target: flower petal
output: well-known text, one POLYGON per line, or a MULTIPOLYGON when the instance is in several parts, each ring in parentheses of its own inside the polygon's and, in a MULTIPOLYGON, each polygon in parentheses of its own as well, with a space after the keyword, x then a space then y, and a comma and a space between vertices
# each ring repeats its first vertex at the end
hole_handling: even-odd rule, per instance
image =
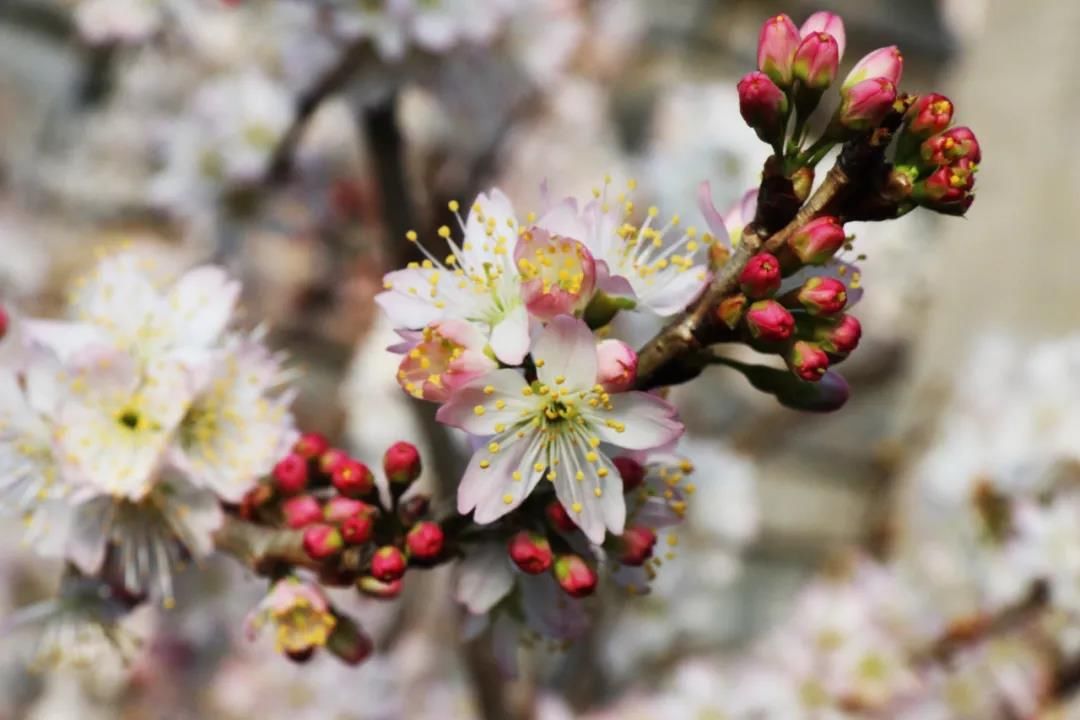
POLYGON ((517 507, 526 499, 543 475, 544 466, 538 462, 542 451, 542 435, 536 431, 526 434, 526 438, 518 438, 516 431, 512 430, 493 437, 489 445, 478 450, 474 454, 458 488, 457 503, 459 512, 465 514, 474 510, 474 521, 480 524, 487 524, 496 520, 517 507))
POLYGON ((710 182, 706 180, 700 183, 698 189, 698 205, 709 229, 718 242, 730 248, 731 244, 728 229, 723 217, 715 208, 712 199, 710 182))
POLYGON ((529 406, 521 390, 528 385, 520 372, 512 369, 501 369, 484 375, 460 387, 437 412, 436 419, 440 422, 463 430, 474 435, 485 436, 503 432, 497 428, 503 425, 508 427, 521 419, 521 411, 529 406))
POLYGON ((510 592, 514 583, 514 574, 510 566, 506 551, 502 544, 491 543, 476 548, 466 555, 460 566, 455 596, 458 602, 465 606, 471 614, 480 615, 487 613, 510 592))
POLYGON ((493 351, 499 360, 509 365, 519 365, 528 352, 530 340, 528 313, 524 305, 518 305, 509 311, 500 322, 493 327, 490 342, 493 351))
POLYGON ((554 235, 574 239, 580 241, 585 241, 587 234, 587 227, 579 214, 576 201, 572 198, 566 198, 554 205, 543 214, 535 223, 536 227, 543 229, 554 235))
POLYGON ((647 306, 652 312, 663 317, 671 316, 683 310, 696 299, 710 280, 711 275, 702 268, 692 268, 684 270, 671 267, 667 272, 673 274, 642 293, 641 304, 647 306))
POLYGON ((634 450, 642 450, 662 446, 678 438, 684 432, 684 425, 677 419, 675 409, 669 403, 651 394, 640 392, 628 392, 610 396, 612 409, 601 416, 594 426, 601 440, 619 447, 634 450), (611 425, 604 421, 612 421, 611 425))
POLYGON ((606 456, 592 449, 583 438, 572 439, 561 437, 555 454, 559 461, 555 471, 555 488, 558 499, 591 542, 598 545, 603 542, 606 531, 621 535, 624 528, 626 510, 621 477, 618 471, 606 456))
POLYGON ((585 322, 563 314, 553 319, 540 334, 532 349, 533 360, 536 364, 539 381, 553 387, 564 382, 568 389, 589 389, 596 383, 598 363, 594 336, 585 322))

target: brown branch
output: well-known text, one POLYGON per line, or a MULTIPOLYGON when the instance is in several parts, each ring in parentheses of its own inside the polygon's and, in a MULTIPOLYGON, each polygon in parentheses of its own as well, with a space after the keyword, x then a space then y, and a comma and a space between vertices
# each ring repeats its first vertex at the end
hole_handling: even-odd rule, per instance
POLYGON ((302 547, 302 532, 254 524, 227 514, 223 526, 214 534, 214 542, 218 551, 231 555, 257 573, 262 574, 274 565, 281 564, 312 569, 317 569, 319 565, 309 557, 302 547))

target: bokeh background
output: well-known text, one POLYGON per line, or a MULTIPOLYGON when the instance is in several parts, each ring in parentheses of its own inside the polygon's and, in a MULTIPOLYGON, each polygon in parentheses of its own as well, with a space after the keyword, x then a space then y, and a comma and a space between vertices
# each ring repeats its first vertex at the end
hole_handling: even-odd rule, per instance
MULTIPOLYGON (((1034 343, 1078 331, 1074 219, 1080 187, 1074 130, 1080 96, 1079 4, 1065 0, 1024 3, 983 0, 729 0, 537 0, 495 45, 390 64, 371 51, 354 58, 360 69, 316 108, 286 168, 256 175, 228 191, 195 185, 176 158, 193 97, 216 79, 258 71, 295 105, 338 57, 270 8, 277 2, 191 0, 147 42, 95 42, 75 20, 80 0, 0 0, 0 298, 30 313, 58 314, 69 284, 102 247, 131 242, 186 264, 212 258, 243 279, 246 322, 264 324, 302 372, 296 410, 301 427, 324 432, 362 458, 376 458, 392 440, 419 438, 430 461, 423 481, 444 501, 462 465, 461 450, 393 381, 394 359, 383 350, 391 334, 372 301, 384 273, 410 257, 404 230, 429 231, 446 221, 446 204, 497 184, 523 207, 537 204, 542 180, 561 193, 585 193, 609 173, 618 184, 636 178, 640 195, 669 212, 694 218, 696 184, 708 178, 721 208, 754 185, 767 149, 740 120, 734 83, 754 65, 758 26, 769 15, 785 11, 799 21, 817 8, 840 12, 848 25, 848 61, 884 44, 899 44, 906 58, 904 90, 941 90, 956 102, 960 121, 977 129, 985 155, 975 207, 964 220, 914 213, 899 222, 855 227, 867 293, 857 312, 864 325, 863 348, 845 367, 853 400, 834 416, 810 416, 783 410, 720 367, 673 396, 689 426, 688 454, 699 468, 688 526, 671 542, 653 595, 629 601, 611 596, 597 602, 595 628, 572 648, 539 648, 517 682, 499 678, 483 640, 461 643, 449 570, 409 577, 403 601, 352 601, 378 641, 378 656, 358 670, 320 661, 296 667, 242 633, 242 618, 259 596, 261 586, 226 559, 185 575, 178 609, 145 608, 130 623, 142 649, 129 659, 100 661, 88 670, 36 673, 0 638, 0 718, 318 718, 573 717, 664 686, 687 662, 737 656, 782 620, 807 580, 855 547, 875 558, 902 558, 921 539, 919 461, 937 445, 958 384, 984 366, 988 336, 1018 357, 1034 343)), ((0 527, 0 613, 47 595, 56 571, 19 547, 15 527, 0 527)))

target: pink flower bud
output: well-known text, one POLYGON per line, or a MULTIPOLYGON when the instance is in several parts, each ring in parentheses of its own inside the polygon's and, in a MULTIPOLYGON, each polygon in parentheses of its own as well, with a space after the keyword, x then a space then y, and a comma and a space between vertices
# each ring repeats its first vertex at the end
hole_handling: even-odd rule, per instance
POLYGON ((289 453, 276 464, 273 470, 273 476, 275 485, 280 492, 285 495, 294 495, 300 493, 306 488, 308 480, 308 468, 306 459, 297 453, 289 453))
POLYGON ((768 19, 763 25, 759 34, 758 55, 758 69, 781 87, 789 87, 793 80, 793 59, 800 40, 799 32, 788 15, 781 14, 768 19))
POLYGON ((838 72, 840 52, 837 40, 831 35, 823 32, 819 32, 805 36, 798 48, 794 59, 793 68, 794 75, 805 87, 816 90, 823 90, 833 83, 838 72))
POLYGON ((529 313, 545 322, 559 315, 577 313, 586 307, 594 294, 596 279, 595 260, 584 244, 575 239, 554 235, 542 228, 532 227, 521 234, 515 247, 514 258, 522 278, 522 298, 529 313))
POLYGON ((344 451, 336 448, 330 448, 322 453, 319 457, 318 462, 319 471, 327 477, 331 477, 338 467, 342 466, 352 458, 344 451))
POLYGON ((740 293, 723 299, 718 305, 715 312, 717 318, 729 328, 734 329, 742 319, 748 300, 746 296, 740 293))
POLYGON ((374 533, 374 513, 361 513, 346 518, 341 522, 340 529, 343 540, 350 545, 363 545, 369 543, 374 533))
POLYGON ((789 241, 789 246, 803 264, 820 265, 828 261, 844 244, 846 240, 846 235, 837 218, 830 216, 824 216, 811 221, 793 235, 789 241))
POLYGON ((597 382, 608 392, 622 392, 631 388, 635 382, 637 366, 637 354, 629 345, 621 341, 613 339, 607 339, 597 344, 598 372, 597 382))
POLYGON ((968 127, 960 126, 948 130, 925 141, 921 148, 921 155, 924 162, 931 166, 947 165, 960 160, 967 160, 975 164, 981 163, 981 148, 973 132, 968 127))
POLYGON ((795 321, 790 312, 777 302, 773 300, 762 300, 752 304, 746 314, 745 321, 752 337, 756 340, 769 343, 786 341, 794 332, 795 321))
POLYGON ((825 352, 815 344, 805 341, 797 341, 791 347, 785 357, 788 366, 792 372, 804 381, 816 382, 824 376, 829 366, 829 360, 825 352))
POLYGON ((485 353, 487 338, 473 324, 457 319, 445 319, 432 323, 414 336, 415 343, 405 351, 397 373, 397 379, 402 388, 415 398, 444 403, 454 390, 481 375, 497 368, 497 363, 485 353))
POLYGON ((545 509, 545 514, 548 520, 553 527, 564 532, 571 532, 577 529, 577 525, 572 519, 569 514, 560 502, 556 500, 549 503, 545 509))
POLYGON ((896 86, 886 78, 871 78, 855 85, 843 92, 841 105, 838 111, 838 119, 841 125, 849 130, 864 131, 877 127, 888 113, 896 99, 896 86))
POLYGON ((642 526, 632 526, 627 528, 621 536, 615 542, 619 562, 625 565, 637 567, 641 566, 652 556, 654 547, 657 539, 656 534, 652 529, 642 526))
POLYGON ((595 572, 582 557, 574 554, 565 554, 558 557, 555 561, 553 567, 553 573, 556 580, 562 590, 572 597, 579 598, 591 595, 595 590, 597 582, 597 576, 595 572))
POLYGON ((443 550, 445 539, 444 531, 438 523, 430 521, 423 521, 414 525, 406 535, 406 546, 410 558, 422 561, 430 561, 439 558, 443 550))
POLYGON ((10 322, 9 315, 3 306, 0 306, 0 340, 2 340, 7 334, 10 322))
POLYGON ((861 337, 861 323, 852 315, 843 315, 833 324, 823 326, 817 329, 814 336, 818 345, 829 354, 841 358, 845 357, 855 350, 861 337))
POLYGON ((383 462, 384 473, 391 484, 400 488, 408 487, 421 475, 422 467, 419 452, 415 446, 408 442, 400 441, 388 448, 384 455, 383 462))
POLYGON ((307 527, 303 534, 303 546, 306 553, 312 558, 319 561, 324 560, 336 554, 342 549, 344 542, 340 532, 331 525, 323 524, 315 524, 307 527))
POLYGON ((847 298, 846 286, 837 279, 830 277, 812 277, 804 283, 798 292, 797 298, 799 302, 812 316, 832 316, 842 311, 846 304, 847 298))
POLYGON ((751 72, 740 80, 737 86, 741 114, 747 125, 754 129, 762 140, 770 144, 780 139, 783 135, 789 107, 786 95, 768 76, 760 72, 751 72))
POLYGON ((377 580, 384 582, 389 582, 400 579, 404 574, 407 568, 407 561, 403 552, 397 547, 388 545, 377 549, 371 559, 371 575, 377 580))
POLYGON ((949 126, 952 120, 954 108, 952 103, 946 96, 936 93, 929 93, 918 97, 905 114, 906 126, 905 131, 920 139, 925 139, 945 131, 949 126))
POLYGON ((517 567, 526 573, 533 575, 543 573, 551 567, 553 560, 553 554, 547 538, 540 534, 523 530, 513 535, 508 544, 508 554, 517 567))
POLYGON ((339 524, 349 517, 373 514, 375 508, 362 501, 338 495, 333 497, 328 501, 323 509, 323 519, 327 522, 333 524, 339 524))
POLYGON ((897 46, 890 46, 875 50, 862 58, 857 63, 845 79, 842 85, 842 91, 846 91, 869 79, 881 78, 889 81, 894 87, 899 85, 903 70, 903 58, 897 46))
POLYGON ((325 436, 316 432, 311 432, 302 434, 294 445, 293 452, 308 460, 313 460, 317 458, 329 449, 329 443, 325 436))
POLYGON ((372 492, 375 486, 373 474, 365 464, 351 458, 342 463, 333 471, 331 479, 333 485, 341 495, 352 498, 362 497, 372 492))
POLYGON ((619 472, 622 479, 624 492, 629 492, 637 488, 643 483, 646 475, 646 469, 642 464, 630 457, 624 455, 615 457, 612 461, 616 468, 619 472))
POLYGON ((315 523, 321 523, 323 519, 323 510, 318 500, 311 495, 299 495, 289 499, 282 504, 282 508, 286 525, 293 529, 299 529, 315 523))
POLYGON ((743 292, 748 296, 755 299, 765 298, 773 295, 780 286, 782 280, 781 275, 780 263, 774 255, 766 252, 761 252, 751 257, 739 277, 739 281, 743 292))
POLYGON ((961 160, 953 165, 939 168, 927 178, 915 185, 912 196, 920 205, 944 214, 963 215, 972 204, 974 197, 971 192, 974 186, 975 167, 969 160, 961 160))
POLYGON ((367 576, 363 576, 357 582, 357 588, 364 594, 374 598, 385 600, 395 599, 401 592, 403 585, 402 579, 398 579, 387 582, 380 581, 373 577, 367 576))
POLYGON ((841 59, 846 47, 846 33, 842 19, 836 14, 825 11, 814 12, 804 23, 799 30, 801 38, 805 38, 814 33, 826 33, 832 36, 837 44, 841 59))

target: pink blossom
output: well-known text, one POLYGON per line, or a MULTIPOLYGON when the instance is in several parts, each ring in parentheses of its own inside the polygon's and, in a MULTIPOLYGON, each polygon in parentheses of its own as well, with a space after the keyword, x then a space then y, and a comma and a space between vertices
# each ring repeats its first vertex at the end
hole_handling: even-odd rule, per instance
POLYGON ((396 350, 405 352, 397 373, 398 382, 407 392, 415 397, 435 402, 444 402, 456 388, 497 367, 497 363, 485 353, 486 339, 482 332, 466 321, 452 318, 432 322, 420 332, 400 333, 407 338, 405 343, 395 346, 396 350))

